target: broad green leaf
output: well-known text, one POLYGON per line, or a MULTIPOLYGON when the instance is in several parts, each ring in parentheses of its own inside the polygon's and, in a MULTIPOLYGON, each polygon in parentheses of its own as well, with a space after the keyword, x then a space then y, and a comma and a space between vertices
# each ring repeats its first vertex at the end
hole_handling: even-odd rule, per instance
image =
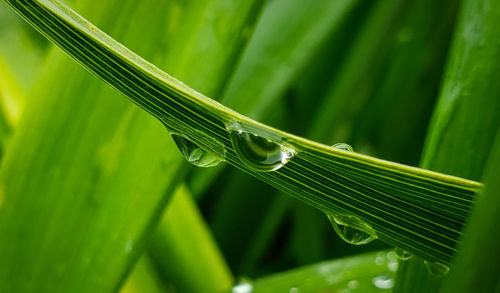
MULTIPOLYGON (((175 162, 180 158, 163 153, 169 143, 167 138, 161 135, 164 131, 162 126, 143 112, 115 97, 115 93, 100 83, 57 51, 51 51, 41 77, 35 87, 3 161, 0 173, 0 182, 3 198, 0 210, 0 238, 10 241, 0 241, 0 292, 107 292, 114 291, 144 246, 144 236, 158 217, 166 201, 165 189, 168 182, 166 178, 175 162), (147 183, 152 178, 159 180, 155 185, 147 183), (138 168, 144 170, 139 174, 134 174, 138 168)), ((152 5, 152 1, 145 2, 141 9, 135 10, 127 3, 120 1, 125 7, 119 13, 112 10, 112 2, 102 6, 98 12, 114 16, 107 19, 100 18, 90 2, 82 10, 91 11, 92 17, 116 36, 133 46, 139 45, 134 37, 151 24, 137 20, 153 13, 157 22, 157 29, 149 31, 150 43, 141 42, 141 52, 152 57, 158 46, 154 43, 163 33, 161 16, 165 11, 165 6, 152 5), (135 21, 135 27, 124 26, 129 21, 135 21)))
MULTIPOLYGON (((1 243, 2 265, 0 269, 0 291, 31 291, 35 285, 38 292, 71 292, 116 290, 144 246, 146 239, 160 216, 171 189, 178 184, 177 179, 184 173, 179 167, 184 164, 173 142, 169 140, 162 125, 135 107, 115 97, 113 92, 64 58, 52 51, 44 77, 39 82, 24 119, 16 132, 11 150, 1 170, 2 202, 0 217, 0 235, 14 241, 1 243), (30 263, 36 257, 36 266, 30 263), (43 246, 36 242, 43 239, 43 246)), ((187 30, 188 17, 165 23, 164 15, 179 14, 179 7, 149 1, 137 6, 135 2, 120 3, 122 8, 116 16, 115 3, 110 2, 102 3, 97 10, 89 2, 86 9, 92 9, 92 17, 106 19, 100 23, 131 46, 140 49, 142 53, 168 65, 167 53, 179 57, 177 50, 163 50, 161 40, 179 31, 167 29, 175 25, 187 30)), ((260 1, 235 3, 231 9, 219 2, 215 2, 201 19, 213 22, 213 10, 225 11, 218 16, 235 18, 235 31, 219 34, 220 39, 208 40, 203 32, 185 42, 191 41, 217 44, 212 61, 204 63, 202 68, 219 67, 228 60, 221 56, 240 50, 241 42, 237 37, 241 32, 236 28, 247 24, 247 16, 258 11, 260 1)), ((210 73, 210 78, 191 75, 194 82, 198 77, 201 88, 205 82, 212 86, 225 80, 227 69, 210 73)), ((183 9, 187 11, 200 10, 195 4, 193 9, 183 9)), ((191 55, 191 51, 185 49, 185 55, 191 55)), ((212 262, 212 268, 219 264, 212 262)), ((181 47, 187 44, 177 43, 181 47)))
POLYGON ((328 147, 266 126, 241 115, 209 99, 163 72, 121 45, 66 7, 56 2, 47 0, 35 3, 22 1, 8 1, 20 14, 85 67, 153 115, 164 122, 170 130, 181 133, 203 149, 224 157, 225 161, 260 179, 303 200, 326 213, 333 214, 346 214, 367 224, 381 240, 422 256, 431 261, 438 261, 447 264, 455 251, 464 218, 468 213, 475 192, 481 187, 480 183, 385 161, 328 147), (251 163, 255 158, 251 156, 255 145, 248 145, 247 135, 254 134, 262 138, 265 144, 281 151, 282 163, 273 165, 268 169, 280 168, 272 172, 263 172, 267 167, 251 163))
MULTIPOLYGON (((439 100, 431 124, 422 161, 422 166, 438 171, 443 171, 456 175, 476 179, 480 178, 498 128, 500 124, 500 101, 499 97, 500 89, 495 77, 500 73, 499 65, 490 61, 500 56, 497 19, 498 6, 494 6, 495 1, 465 1, 459 16, 459 23, 455 34, 448 66, 439 100)), ((397 292, 436 292, 441 284, 440 279, 429 275, 421 259, 416 258, 403 265, 398 277, 397 292)))
MULTIPOLYGON (((251 287, 251 291, 256 293, 273 292, 361 292, 390 292, 394 283, 394 276, 398 266, 395 253, 391 252, 382 251, 374 253, 364 254, 346 258, 323 262, 312 265, 302 267, 260 278, 252 282, 236 284, 241 288, 246 285, 251 287)), ((241 292, 234 289, 233 288, 233 292, 241 292)))

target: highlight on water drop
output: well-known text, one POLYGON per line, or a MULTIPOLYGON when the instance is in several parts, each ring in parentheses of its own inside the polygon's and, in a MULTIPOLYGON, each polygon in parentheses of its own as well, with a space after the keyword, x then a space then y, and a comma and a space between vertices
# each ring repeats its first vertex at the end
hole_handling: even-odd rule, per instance
POLYGON ((425 260, 424 263, 431 274, 437 277, 442 277, 446 275, 449 271, 450 270, 449 266, 443 264, 438 262, 431 261, 425 260))
POLYGON ((206 150, 196 144, 186 137, 181 134, 175 133, 171 133, 171 135, 182 154, 188 162, 196 166, 201 167, 211 167, 219 165, 224 159, 222 154, 217 154, 211 151, 206 150))
POLYGON ((346 242, 350 244, 357 245, 361 245, 366 244, 376 239, 377 237, 374 230, 366 223, 358 218, 354 216, 344 215, 340 214, 336 215, 331 214, 327 215, 327 216, 337 234, 346 242))
POLYGON ((285 142, 278 142, 274 139, 267 137, 263 134, 261 135, 247 131, 238 124, 233 122, 226 128, 228 128, 232 144, 236 153, 241 161, 248 167, 257 171, 268 172, 278 170, 293 158, 296 152, 293 146, 285 142))

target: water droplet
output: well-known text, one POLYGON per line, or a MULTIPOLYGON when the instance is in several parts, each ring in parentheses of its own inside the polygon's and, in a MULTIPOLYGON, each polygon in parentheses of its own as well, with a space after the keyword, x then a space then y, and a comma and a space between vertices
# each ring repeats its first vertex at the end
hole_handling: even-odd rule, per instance
POLYGON ((354 280, 350 280, 347 284, 347 288, 350 290, 354 290, 354 289, 358 288, 359 284, 358 281, 354 280))
POLYGON ((385 258, 382 256, 377 256, 375 259, 375 264, 381 266, 382 264, 383 266, 385 262, 385 258))
POLYGON ((449 267, 441 263, 437 262, 429 261, 425 260, 424 262, 427 268, 431 274, 437 277, 442 277, 448 273, 450 269, 449 267))
POLYGON ((393 288, 394 284, 394 280, 389 276, 384 274, 373 278, 372 281, 375 286, 380 289, 389 289, 393 288))
POLYGON ((328 215, 328 218, 338 235, 345 241, 350 244, 357 245, 367 244, 377 238, 375 233, 369 225, 358 218, 353 216, 341 215, 328 215))
POLYGON ((413 254, 400 248, 395 248, 394 251, 395 252, 397 257, 401 260, 409 260, 413 255, 413 254))
POLYGON ((333 145, 330 147, 334 148, 350 152, 354 152, 354 150, 349 144, 343 143, 337 143, 333 145))
POLYGON ((174 133, 170 133, 175 142, 177 146, 187 161, 192 164, 199 167, 212 167, 217 165, 223 161, 222 157, 214 153, 215 152, 208 151, 200 147, 189 139, 184 136, 180 134, 174 133))
POLYGON ((233 287, 231 292, 234 293, 249 293, 253 291, 253 286, 250 280, 249 280, 245 278, 241 278, 235 286, 233 287))
POLYGON ((292 287, 289 289, 289 293, 298 293, 299 291, 300 290, 296 287, 292 287))
POLYGON ((388 270, 392 272, 396 272, 398 269, 399 264, 397 254, 396 256, 396 252, 392 251, 389 251, 386 256, 388 260, 387 266, 388 270))
POLYGON ((286 143, 278 143, 270 139, 244 130, 237 124, 233 124, 228 127, 233 146, 241 161, 250 168, 254 169, 254 170, 267 172, 276 170, 284 166, 295 154, 295 149, 290 145, 286 143))

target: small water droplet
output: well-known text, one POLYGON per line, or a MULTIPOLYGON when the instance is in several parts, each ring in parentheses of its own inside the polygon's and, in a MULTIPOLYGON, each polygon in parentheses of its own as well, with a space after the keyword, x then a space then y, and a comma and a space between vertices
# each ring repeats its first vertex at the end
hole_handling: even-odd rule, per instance
POLYGON ((233 287, 231 292, 234 293, 251 293, 253 290, 253 286, 250 280, 249 280, 245 278, 241 278, 235 286, 233 287))
POLYGON ((401 260, 410 260, 408 259, 412 258, 413 254, 407 251, 400 248, 395 248, 394 251, 395 252, 397 257, 401 260))
POLYGON ((250 168, 259 171, 267 172, 277 170, 285 165, 295 154, 295 149, 290 145, 286 143, 277 143, 271 139, 243 130, 238 124, 234 123, 227 127, 228 128, 234 149, 241 161, 250 168))
POLYGON ((300 290, 296 287, 292 287, 289 289, 289 293, 298 293, 299 291, 300 290))
POLYGON ((372 281, 375 286, 380 289, 389 289, 393 288, 394 284, 394 280, 389 276, 384 274, 373 278, 372 281))
POLYGON ((429 272, 433 275, 437 277, 442 277, 446 275, 449 272, 450 268, 442 263, 425 260, 424 262, 429 272))
POLYGON ((383 266, 385 262, 385 258, 382 256, 377 256, 375 259, 375 264, 381 266, 382 264, 383 266))
POLYGON ((354 152, 354 150, 349 144, 343 143, 337 143, 333 145, 330 147, 334 148, 350 152, 354 152))
POLYGON ((174 133, 170 133, 175 142, 177 146, 187 161, 192 164, 199 167, 211 167, 215 166, 219 164, 223 161, 223 158, 213 152, 204 149, 200 147, 189 139, 180 134, 174 133))
POLYGON ((358 281, 354 280, 350 280, 347 284, 347 288, 350 290, 354 290, 354 289, 358 288, 359 284, 358 281))
POLYGON ((396 254, 394 251, 389 251, 386 256, 388 260, 387 266, 388 270, 392 272, 396 272, 398 269, 399 264, 397 255, 396 254))
POLYGON ((353 216, 341 215, 327 215, 334 229, 341 238, 349 244, 358 245, 366 244, 372 241, 377 238, 375 233, 369 225, 358 218, 353 216))

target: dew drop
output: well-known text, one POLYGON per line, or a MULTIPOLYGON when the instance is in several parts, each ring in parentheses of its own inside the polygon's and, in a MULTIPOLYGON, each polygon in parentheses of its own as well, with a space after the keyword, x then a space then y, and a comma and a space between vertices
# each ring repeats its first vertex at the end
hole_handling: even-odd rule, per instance
POLYGON ((174 133, 170 133, 175 142, 177 146, 187 161, 192 164, 199 167, 212 167, 217 165, 223 161, 223 158, 219 155, 215 154, 214 152, 208 151, 200 147, 189 139, 184 136, 180 134, 174 133))
POLYGON ((442 263, 430 261, 425 260, 424 262, 429 272, 433 275, 437 277, 442 277, 444 276, 449 272, 450 268, 442 263))
POLYGON ((358 218, 353 216, 341 215, 331 215, 327 215, 334 229, 339 236, 345 241, 350 244, 357 245, 361 245, 366 244, 372 241, 377 238, 375 233, 369 225, 358 218))
POLYGON ((242 130, 237 124, 229 126, 230 135, 233 146, 238 156, 243 163, 250 168, 259 171, 267 172, 277 170, 285 165, 295 154, 295 149, 290 145, 286 143, 278 143, 268 138, 242 130))
POLYGON ((399 258, 401 260, 410 260, 408 259, 412 258, 413 254, 407 251, 400 248, 395 248, 394 251, 396 254, 397 258, 399 258))
POLYGON ((337 143, 333 145, 330 147, 334 148, 350 152, 354 152, 354 150, 349 144, 343 143, 337 143))
POLYGON ((347 287, 349 290, 353 290, 358 288, 359 284, 357 280, 351 280, 347 283, 347 287))
POLYGON ((296 287, 292 287, 289 289, 289 293, 298 293, 299 291, 300 290, 296 287))
POLYGON ((394 280, 389 276, 384 274, 373 278, 372 281, 375 286, 376 287, 380 289, 389 289, 393 288, 394 284, 394 280))
POLYGON ((247 278, 243 278, 238 281, 238 283, 232 288, 231 292, 234 293, 251 293, 253 290, 253 286, 250 280, 246 279, 247 278))

